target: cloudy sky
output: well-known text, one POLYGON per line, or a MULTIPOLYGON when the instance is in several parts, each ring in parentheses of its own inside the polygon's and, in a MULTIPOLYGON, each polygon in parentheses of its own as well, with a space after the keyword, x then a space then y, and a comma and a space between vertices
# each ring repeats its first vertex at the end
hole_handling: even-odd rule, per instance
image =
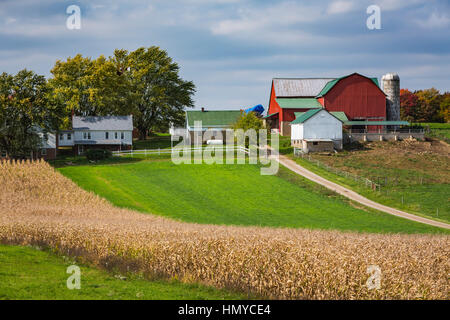
POLYGON ((102 54, 109 57, 115 48, 133 50, 139 47, 156 45, 166 50, 180 65, 183 78, 194 81, 197 88, 195 99, 197 108, 228 109, 247 107, 262 103, 266 108, 269 98, 271 79, 275 77, 338 77, 354 72, 377 78, 388 72, 397 72, 401 78, 403 88, 416 89, 434 87, 444 91, 450 89, 450 2, 446 0, 327 0, 305 1, 245 0, 129 0, 125 1, 105 0, 0 0, 0 72, 14 73, 23 68, 31 69, 50 78, 50 70, 57 59, 65 59, 78 53, 95 58, 102 54), (70 4, 81 7, 81 30, 70 30, 66 28, 67 8, 70 4), (381 9, 381 30, 369 30, 366 25, 368 5, 377 4, 381 9))

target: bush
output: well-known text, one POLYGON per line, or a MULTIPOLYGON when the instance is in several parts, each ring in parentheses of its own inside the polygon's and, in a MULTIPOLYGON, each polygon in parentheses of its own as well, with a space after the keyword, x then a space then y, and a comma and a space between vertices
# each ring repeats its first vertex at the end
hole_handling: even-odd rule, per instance
POLYGON ((112 156, 112 152, 110 150, 96 149, 88 149, 85 154, 88 160, 94 160, 92 161, 103 160, 109 158, 112 156))
POLYGON ((290 146, 288 147, 280 147, 279 150, 279 154, 285 155, 288 154, 293 153, 294 148, 290 146))

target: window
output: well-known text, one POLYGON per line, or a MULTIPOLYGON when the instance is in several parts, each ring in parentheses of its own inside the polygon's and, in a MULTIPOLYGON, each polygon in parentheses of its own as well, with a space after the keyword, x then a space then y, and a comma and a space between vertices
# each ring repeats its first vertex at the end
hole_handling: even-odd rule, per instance
POLYGON ((123 141, 124 137, 124 132, 121 132, 121 138, 123 141))
POLYGON ((45 155, 43 156, 47 155, 47 149, 41 149, 41 155, 45 155))
POLYGON ((60 134, 60 141, 63 141, 64 139, 64 134, 60 134))
POLYGON ((119 133, 115 132, 115 139, 118 139, 118 134, 119 133))
POLYGON ((67 136, 67 140, 71 140, 71 133, 68 133, 67 136))
POLYGON ((87 132, 84 132, 83 135, 83 139, 86 140, 87 138, 87 132))
POLYGON ((313 142, 313 145, 317 146, 318 144, 318 142, 313 142))
POLYGON ((105 139, 108 140, 109 138, 109 132, 105 132, 105 139))
POLYGON ((91 134, 92 133, 88 132, 88 140, 92 139, 91 138, 91 134))

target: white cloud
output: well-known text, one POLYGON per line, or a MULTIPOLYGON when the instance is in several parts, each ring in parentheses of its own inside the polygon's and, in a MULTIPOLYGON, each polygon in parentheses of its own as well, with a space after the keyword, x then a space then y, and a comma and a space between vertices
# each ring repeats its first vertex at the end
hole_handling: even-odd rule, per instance
POLYGON ((337 14, 346 13, 354 9, 354 3, 350 1, 334 1, 328 6, 327 11, 328 14, 337 14))
POLYGON ((424 28, 444 28, 450 25, 450 18, 445 14, 438 14, 437 12, 433 12, 426 20, 416 20, 416 23, 420 26, 424 28))

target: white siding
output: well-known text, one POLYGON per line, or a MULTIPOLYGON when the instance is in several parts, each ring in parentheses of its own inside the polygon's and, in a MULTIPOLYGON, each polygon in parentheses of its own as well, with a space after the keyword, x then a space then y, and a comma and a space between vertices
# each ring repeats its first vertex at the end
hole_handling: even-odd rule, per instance
POLYGON ((124 144, 128 145, 132 145, 132 131, 126 131, 114 130, 102 131, 80 130, 76 130, 74 134, 75 136, 75 140, 78 144, 83 141, 95 141, 101 144, 108 144, 108 140, 111 144, 115 144, 113 142, 121 141, 123 145, 124 144), (90 132, 90 139, 84 137, 84 133, 89 134, 90 132), (109 132, 109 136, 106 140, 106 132, 109 132), (124 136, 123 140, 121 136, 122 132, 124 136), (115 133, 117 133, 117 138, 115 137, 115 133))
POLYGON ((342 132, 342 122, 337 119, 326 111, 324 109, 303 123, 299 124, 295 124, 291 125, 291 140, 314 139, 321 139, 342 140, 343 133, 342 132))
POLYGON ((73 146, 74 144, 74 134, 73 132, 69 133, 68 132, 64 132, 59 134, 59 146, 63 146, 61 147, 68 146, 73 146), (69 138, 69 134, 70 136, 70 141, 69 138))

